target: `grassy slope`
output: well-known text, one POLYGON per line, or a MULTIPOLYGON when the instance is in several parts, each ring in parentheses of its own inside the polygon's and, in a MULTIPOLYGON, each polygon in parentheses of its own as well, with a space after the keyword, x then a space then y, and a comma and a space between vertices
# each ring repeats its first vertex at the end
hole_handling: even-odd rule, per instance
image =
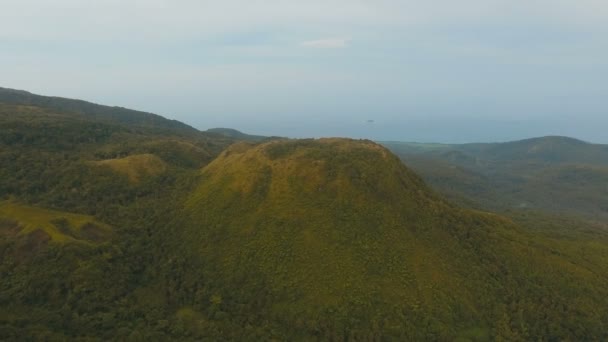
POLYGON ((138 183, 142 178, 152 176, 157 176, 163 173, 167 170, 167 164, 160 158, 152 154, 138 154, 122 158, 111 159, 92 162, 93 165, 109 167, 109 168, 118 173, 126 175, 132 183, 138 183))
POLYGON ((38 229, 42 229, 51 237, 52 241, 61 243, 72 242, 76 242, 81 234, 83 227, 93 224, 101 235, 109 236, 111 233, 111 227, 103 223, 96 221, 93 217, 89 216, 70 213, 28 206, 8 201, 2 201, 0 204, 0 219, 15 221, 21 228, 21 234, 28 234, 33 232, 38 229), (65 222, 65 227, 57 224, 61 221, 65 222))

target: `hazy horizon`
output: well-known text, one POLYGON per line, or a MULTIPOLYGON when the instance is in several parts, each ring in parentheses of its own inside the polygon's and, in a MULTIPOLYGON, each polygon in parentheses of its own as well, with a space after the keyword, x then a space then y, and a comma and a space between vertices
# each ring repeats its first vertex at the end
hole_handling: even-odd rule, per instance
MULTIPOLYGON (((198 123, 180 119, 179 115, 175 116, 134 107, 128 107, 116 104, 99 102, 94 100, 81 98, 72 98, 108 106, 117 106, 135 110, 153 113, 171 119, 175 119, 202 131, 213 128, 224 128, 235 129, 246 134, 295 138, 343 137, 358 139, 368 139, 378 141, 390 141, 452 144, 506 142, 548 136, 563 136, 598 144, 608 144, 608 138, 603 132, 602 127, 591 127, 587 125, 587 133, 596 130, 598 134, 594 138, 580 131, 578 135, 576 129, 565 130, 559 128, 560 124, 566 126, 566 120, 548 118, 531 120, 487 120, 471 118, 467 121, 461 118, 437 117, 412 117, 406 122, 398 123, 377 121, 373 119, 361 120, 346 120, 342 122, 327 120, 317 120, 293 122, 282 121, 249 123, 229 122, 218 118, 206 123, 198 123)), ((34 93, 37 95, 67 98, 58 94, 46 94, 34 93)), ((29 89, 15 89, 29 92, 29 89)), ((0 85, 0 87, 14 89, 9 87, 0 85)))
POLYGON ((608 3, 596 0, 548 1, 465 0, 457 3, 437 1, 278 1, 124 1, 112 0, 94 4, 77 1, 7 0, 0 15, 0 71, 3 86, 46 95, 74 98, 146 111, 182 121, 198 128, 229 127, 256 134, 296 137, 336 136, 389 140, 450 143, 504 141, 549 135, 562 135, 599 143, 607 143, 608 111, 606 79, 608 63, 608 3))

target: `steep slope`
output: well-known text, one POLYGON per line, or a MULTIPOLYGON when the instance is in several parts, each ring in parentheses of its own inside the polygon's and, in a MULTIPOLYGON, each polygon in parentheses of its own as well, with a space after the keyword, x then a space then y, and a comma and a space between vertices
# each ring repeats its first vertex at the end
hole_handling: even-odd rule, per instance
MULTIPOLYGON (((520 338, 561 336, 578 337, 601 336, 604 317, 606 300, 599 295, 606 293, 605 277, 544 247, 548 242, 523 232, 512 223, 495 215, 459 209, 442 200, 386 149, 372 142, 340 139, 277 141, 259 145, 239 144, 229 148, 203 170, 199 186, 187 201, 173 228, 183 257, 203 260, 199 270, 201 279, 214 279, 204 287, 213 308, 239 321, 243 312, 259 312, 257 320, 274 322, 284 338, 308 338, 312 337, 369 339, 390 338, 410 339, 499 338, 520 338), (559 332, 551 332, 551 323, 560 326, 559 332), (583 315, 584 324, 569 315, 583 315)), ((199 303, 197 309, 209 312, 210 308, 199 303)))

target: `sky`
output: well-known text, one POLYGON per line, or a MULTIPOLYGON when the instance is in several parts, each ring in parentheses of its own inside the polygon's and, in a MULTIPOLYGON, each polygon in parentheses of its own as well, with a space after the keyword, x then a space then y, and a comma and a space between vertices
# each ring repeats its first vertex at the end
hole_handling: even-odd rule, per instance
POLYGON ((214 0, 0 0, 0 86, 148 111, 188 123, 196 128, 229 127, 256 134, 296 137, 340 136, 386 140, 452 143, 511 140, 544 135, 565 135, 595 142, 608 143, 608 1, 602 0, 367 0, 214 0))

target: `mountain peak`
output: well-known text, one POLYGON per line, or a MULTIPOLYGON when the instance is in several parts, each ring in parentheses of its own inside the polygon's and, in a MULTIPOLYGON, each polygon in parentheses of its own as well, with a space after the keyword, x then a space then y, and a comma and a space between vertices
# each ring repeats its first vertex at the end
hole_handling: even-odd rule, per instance
POLYGON ((348 193, 353 198, 360 196, 368 196, 382 202, 390 202, 389 199, 400 196, 395 189, 399 189, 407 193, 430 192, 419 178, 402 164, 399 159, 384 147, 368 140, 357 140, 341 138, 325 138, 321 139, 278 140, 256 145, 244 143, 232 145, 204 170, 203 174, 216 181, 229 178, 233 179, 232 187, 246 189, 250 192, 254 189, 269 196, 276 192, 285 192, 296 191, 291 195, 332 196, 342 196, 348 193))
MULTIPOLYGON (((277 299, 270 309, 275 314, 296 321, 300 313, 309 318, 337 310, 360 309, 372 303, 383 303, 378 307, 389 308, 395 301, 411 308, 426 300, 433 301, 433 295, 419 297, 419 284, 434 284, 442 288, 437 295, 443 297, 452 289, 450 278, 465 279, 464 260, 472 251, 460 243, 456 236, 462 234, 476 235, 476 229, 505 225, 505 221, 483 214, 468 213, 448 204, 437 196, 395 156, 383 147, 371 141, 331 138, 275 141, 257 145, 245 143, 235 144, 202 170, 200 184, 187 201, 175 229, 189 247, 182 246, 189 258, 199 254, 210 268, 208 275, 225 284, 224 289, 235 286, 235 279, 254 279, 277 299)), ((463 298, 474 299, 473 290, 459 288, 463 298)), ((390 315, 389 310, 371 315, 390 315)))

